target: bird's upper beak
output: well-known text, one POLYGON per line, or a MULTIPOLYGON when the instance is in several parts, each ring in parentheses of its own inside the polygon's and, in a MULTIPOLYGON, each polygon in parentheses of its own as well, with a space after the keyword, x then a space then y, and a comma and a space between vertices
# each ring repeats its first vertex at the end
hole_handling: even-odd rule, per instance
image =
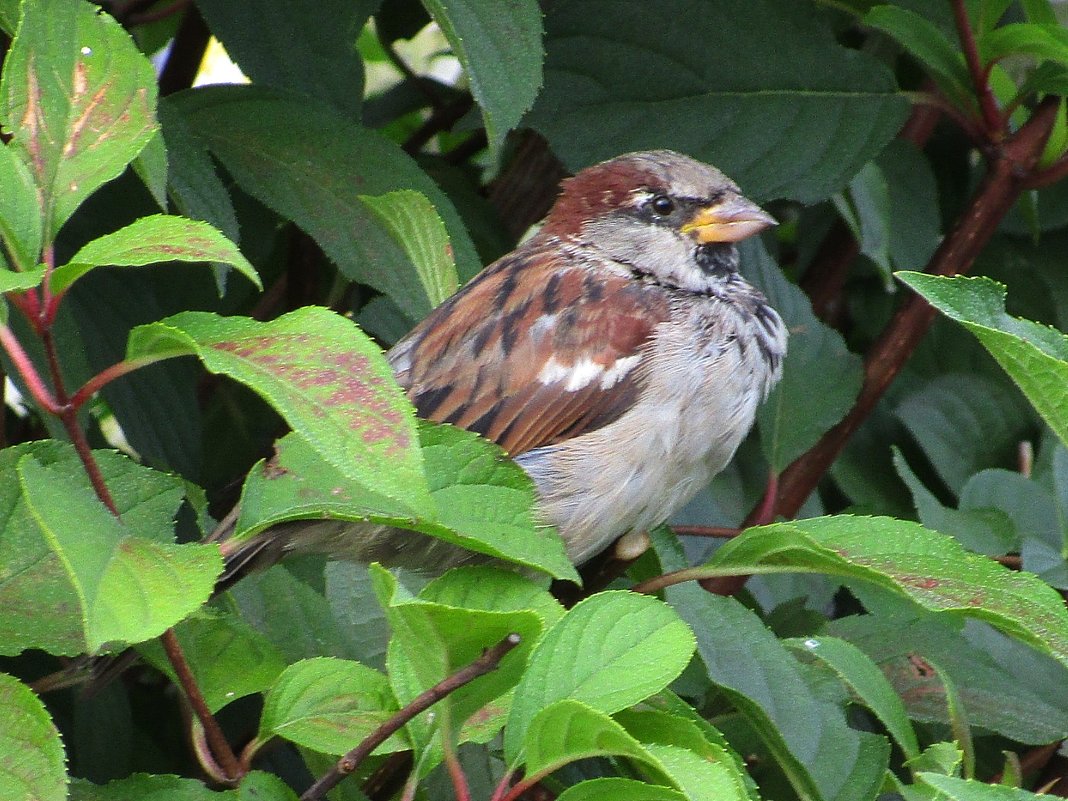
POLYGON ((777 221, 768 213, 741 195, 730 193, 723 199, 711 205, 699 209, 690 220, 681 227, 682 233, 692 233, 701 244, 717 242, 737 242, 761 231, 770 226, 777 225, 777 221))

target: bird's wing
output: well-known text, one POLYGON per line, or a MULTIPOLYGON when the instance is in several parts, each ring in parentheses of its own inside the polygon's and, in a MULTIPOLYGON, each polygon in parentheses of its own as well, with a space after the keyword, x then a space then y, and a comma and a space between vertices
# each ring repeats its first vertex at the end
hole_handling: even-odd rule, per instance
POLYGON ((534 242, 496 262, 440 307, 389 352, 389 357, 398 378, 422 418, 458 425, 486 436, 514 455, 598 429, 621 416, 633 402, 640 387, 645 349, 656 325, 669 317, 669 306, 662 293, 627 276, 593 271, 579 260, 562 261, 561 250, 534 242))

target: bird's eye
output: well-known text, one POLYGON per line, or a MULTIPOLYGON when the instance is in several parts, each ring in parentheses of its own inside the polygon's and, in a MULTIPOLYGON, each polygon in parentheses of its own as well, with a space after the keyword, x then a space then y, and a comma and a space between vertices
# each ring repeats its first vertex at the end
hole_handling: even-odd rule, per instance
POLYGON ((675 209, 675 205, 671 198, 662 194, 654 196, 650 201, 649 205, 653 212, 660 216, 666 216, 672 213, 675 209))

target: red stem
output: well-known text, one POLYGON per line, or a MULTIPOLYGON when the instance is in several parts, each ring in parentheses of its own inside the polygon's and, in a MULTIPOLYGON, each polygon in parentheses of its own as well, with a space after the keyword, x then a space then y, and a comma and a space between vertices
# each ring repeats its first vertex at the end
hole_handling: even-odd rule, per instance
POLYGON ((968 18, 964 0, 953 0, 952 5, 957 29, 970 76, 972 80, 985 126, 985 133, 988 140, 993 142, 1000 141, 1005 133, 1005 120, 999 110, 988 80, 988 72, 984 69, 979 56, 977 44, 968 18))
POLYGON ((228 779, 235 781, 241 777, 240 764, 204 700, 173 629, 167 629, 161 637, 161 643, 195 714, 200 722, 213 755, 227 775, 228 779))
POLYGON ((50 414, 59 415, 60 407, 49 388, 45 384, 32 362, 8 326, 0 324, 0 344, 8 354, 18 374, 29 390, 35 401, 42 410, 50 414))
POLYGON ((469 785, 452 743, 448 739, 443 737, 444 755, 444 761, 454 789, 456 801, 471 801, 469 785))
POLYGON ((76 411, 105 386, 112 381, 138 369, 158 361, 156 357, 145 357, 140 359, 126 360, 113 364, 90 379, 70 397, 69 404, 76 411))

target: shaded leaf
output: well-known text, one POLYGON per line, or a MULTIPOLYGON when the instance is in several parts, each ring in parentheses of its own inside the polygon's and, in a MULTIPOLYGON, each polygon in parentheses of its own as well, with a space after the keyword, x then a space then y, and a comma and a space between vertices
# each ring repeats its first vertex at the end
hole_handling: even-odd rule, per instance
POLYGON ((107 265, 114 266, 141 266, 164 262, 217 262, 231 265, 262 290, 262 284, 256 270, 245 258, 234 244, 208 223, 177 216, 156 215, 142 218, 116 232, 101 237, 85 245, 67 263, 54 270, 51 287, 57 292, 63 292, 77 280, 95 267, 107 265))
POLYGON ((778 473, 810 447, 849 410, 859 390, 863 376, 860 358, 848 351, 840 334, 819 321, 813 313, 809 299, 797 286, 789 282, 759 240, 749 240, 740 246, 742 270, 765 294, 773 307, 780 313, 790 333, 782 380, 772 391, 757 415, 761 433, 761 446, 772 469, 778 473), (814 381, 822 388, 818 394, 811 391, 814 381))
POLYGON ((5 189, 0 195, 0 264, 6 264, 9 268, 27 271, 35 267, 40 254, 42 216, 38 204, 33 177, 24 162, 16 156, 13 150, 5 145, 0 145, 0 185, 5 189))
POLYGON ((0 797, 11 799, 32 799, 36 801, 63 801, 67 796, 66 758, 60 736, 41 700, 25 685, 7 674, 0 673, 0 706, 4 711, 4 726, 0 728, 0 797))
POLYGON ((17 152, 34 175, 45 241, 50 241, 72 212, 101 185, 118 176, 154 135, 157 127, 155 119, 156 89, 154 70, 123 28, 113 18, 84 3, 72 3, 65 0, 44 0, 24 4, 18 31, 6 57, 0 87, 0 125, 14 136, 8 146, 17 152))
POLYGON ((542 84, 542 12, 536 0, 514 0, 508 3, 487 5, 476 0, 425 0, 424 5, 441 29, 466 72, 473 96, 481 109, 491 150, 496 153, 508 131, 517 126, 524 113, 532 106, 542 84))
POLYGON ((629 150, 669 147, 717 165, 757 200, 783 196, 811 203, 837 191, 894 136, 907 114, 907 105, 885 67, 866 54, 838 46, 823 18, 791 0, 733 0, 716 4, 715 13, 696 13, 690 3, 674 0, 651 5, 640 0, 573 0, 554 4, 546 17, 545 87, 525 123, 539 130, 571 171, 629 150))

